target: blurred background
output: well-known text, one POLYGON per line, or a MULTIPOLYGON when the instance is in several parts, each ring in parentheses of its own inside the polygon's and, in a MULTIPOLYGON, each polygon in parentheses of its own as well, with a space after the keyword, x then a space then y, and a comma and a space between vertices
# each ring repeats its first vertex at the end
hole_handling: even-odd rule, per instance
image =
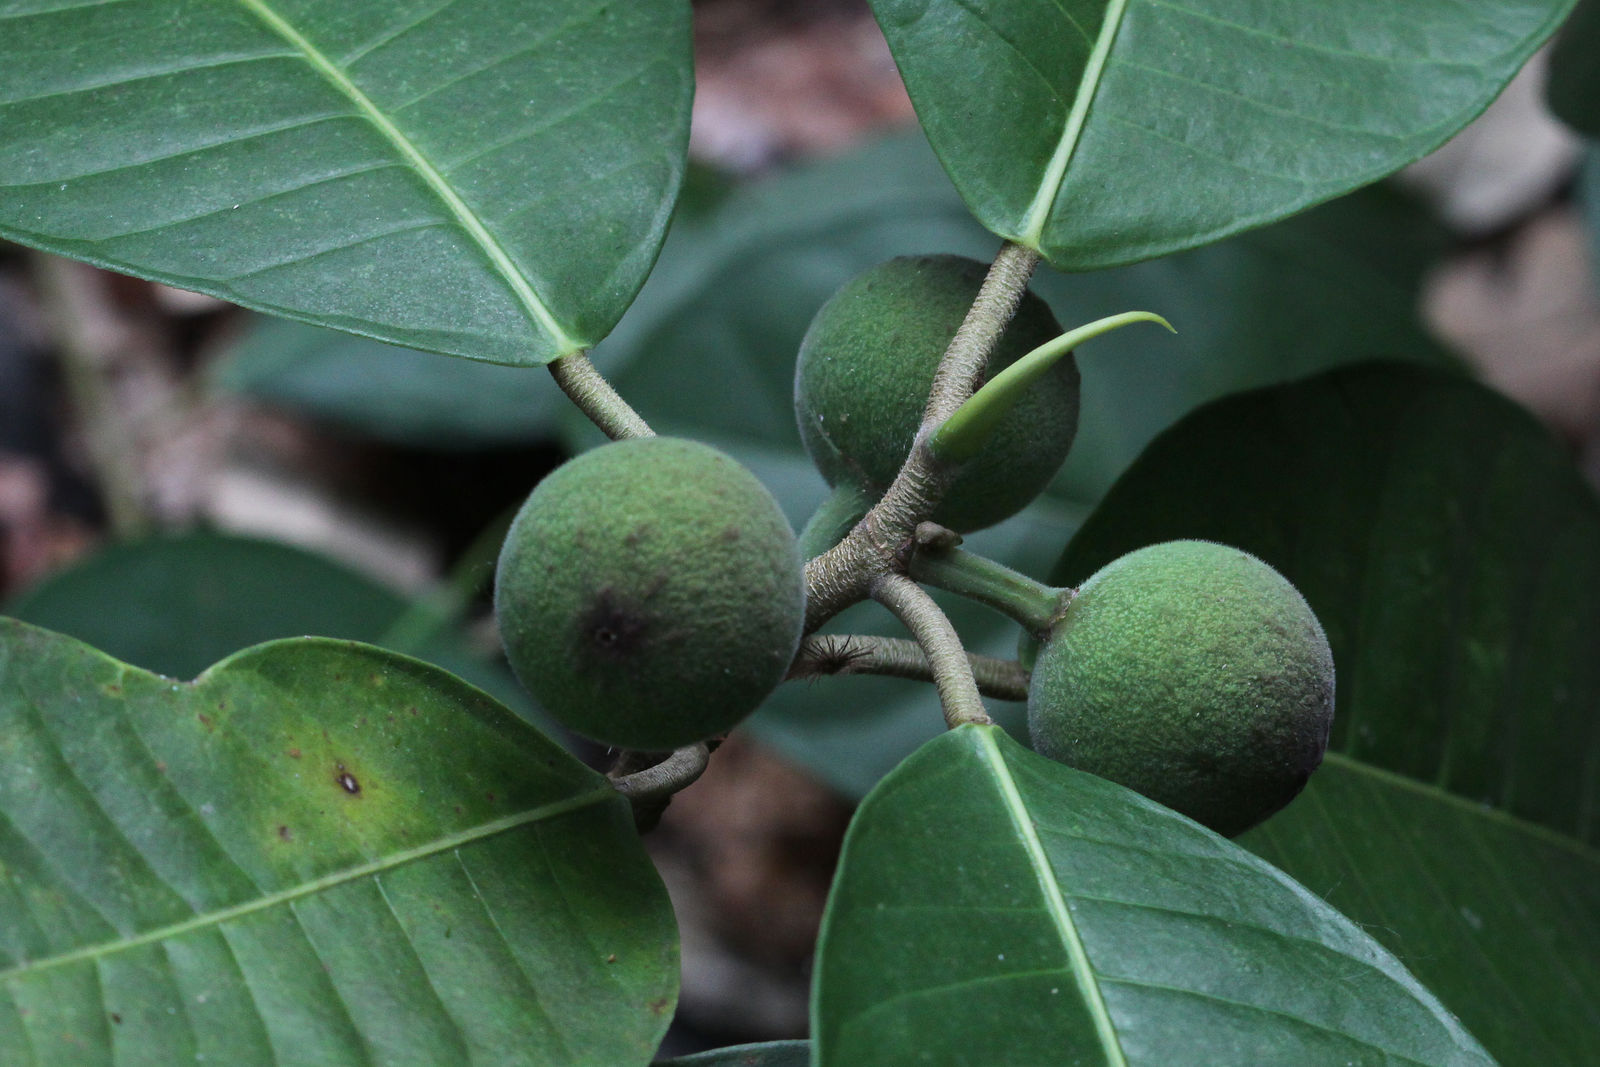
MULTIPOLYGON (((420 655, 469 677, 536 722, 544 721, 501 666, 486 591, 508 514, 546 471, 597 440, 544 373, 423 354, 244 312, 217 301, 0 244, 0 610, 75 635, 139 666, 184 678, 251 642, 303 632, 357 638, 420 655)), ((1593 263, 1600 224, 1600 162, 1546 108, 1542 54, 1475 125, 1395 179, 1224 244, 1090 276, 1041 271, 1034 285, 1066 325, 1137 307, 1165 314, 1180 336, 1127 330, 1081 353, 1085 407, 1078 445, 1050 493, 1022 517, 971 539, 973 547, 1042 576, 1083 518, 1152 436, 1198 405, 1229 393, 1376 356, 1460 367, 1530 408, 1600 487, 1600 288, 1593 263)), ((774 490, 798 528, 825 491, 799 446, 789 401, 795 348, 814 309, 852 274, 894 254, 950 251, 990 259, 999 242, 972 222, 921 136, 886 46, 862 0, 703 0, 696 4, 698 79, 690 180, 655 275, 595 360, 658 430, 701 438, 734 452, 774 490)), ((676 799, 649 844, 673 895, 683 930, 684 989, 668 1052, 805 1033, 809 954, 850 806, 893 762, 942 726, 927 686, 854 677, 789 686, 719 751, 706 777, 676 799)), ((978 610, 952 610, 976 648, 1008 654, 1016 633, 978 610)), ((872 611, 855 609, 835 629, 891 632, 872 611)), ((607 755, 565 739, 598 765, 607 755)))

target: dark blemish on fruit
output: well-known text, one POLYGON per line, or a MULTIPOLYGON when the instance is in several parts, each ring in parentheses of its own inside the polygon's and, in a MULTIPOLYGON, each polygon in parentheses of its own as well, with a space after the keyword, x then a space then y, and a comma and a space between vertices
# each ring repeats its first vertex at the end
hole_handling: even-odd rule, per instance
POLYGON ((668 1005, 668 998, 658 998, 651 1001, 648 1006, 650 1011, 654 1014, 659 1016, 664 1013, 668 1005))
POLYGON ((292 833, 286 825, 280 825, 277 829, 277 836, 282 840, 287 842, 292 840, 292 833))
POLYGON ((641 648, 647 639, 648 618, 621 603, 610 588, 601 590, 588 609, 578 620, 578 632, 582 648, 608 662, 625 661, 641 648))
POLYGON ((731 525, 724 528, 721 534, 722 541, 729 543, 740 541, 741 533, 738 527, 731 525))
POLYGON ((103 686, 103 690, 106 694, 115 696, 122 692, 122 687, 118 684, 108 684, 103 686))
POLYGON ((337 773, 334 780, 348 795, 359 795, 361 791, 361 786, 355 777, 348 772, 343 764, 336 764, 337 773))

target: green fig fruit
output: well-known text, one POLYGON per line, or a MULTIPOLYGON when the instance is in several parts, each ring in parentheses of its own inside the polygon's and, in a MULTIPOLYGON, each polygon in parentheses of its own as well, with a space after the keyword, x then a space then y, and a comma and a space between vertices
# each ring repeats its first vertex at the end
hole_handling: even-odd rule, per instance
MULTIPOLYGON (((815 316, 801 344, 795 378, 795 408, 804 445, 828 484, 879 497, 893 480, 909 452, 921 422, 938 364, 978 293, 988 269, 984 264, 955 255, 893 258, 857 276, 829 299, 815 316)), ((1061 467, 1076 432, 1080 379, 1073 356, 1062 357, 1008 414, 977 456, 965 464, 930 519, 964 533, 1005 520, 1034 500, 1061 467)), ((990 361, 990 376, 1063 332, 1046 303, 1027 292, 990 361)))
POLYGON ((1083 584, 1045 640, 1032 671, 1028 703, 1029 730, 1036 752, 1127 786, 1227 836, 1237 835, 1289 803, 1323 759, 1334 710, 1334 665, 1322 627, 1300 593, 1272 567, 1239 549, 1202 541, 1175 541, 1139 549, 1105 566, 1083 584))
POLYGON ((804 616, 804 581, 795 535, 772 495, 746 468, 711 446, 681 439, 656 437, 608 443, 557 468, 536 487, 514 520, 502 549, 494 592, 498 623, 510 664, 529 692, 567 727, 605 744, 643 750, 673 749, 727 731, 757 707, 782 680, 799 644, 804 616))

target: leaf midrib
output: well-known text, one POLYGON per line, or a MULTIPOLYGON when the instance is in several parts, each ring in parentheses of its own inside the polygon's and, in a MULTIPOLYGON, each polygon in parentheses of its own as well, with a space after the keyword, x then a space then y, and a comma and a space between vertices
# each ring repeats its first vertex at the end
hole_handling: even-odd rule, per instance
POLYGON ((408 162, 485 255, 531 319, 553 339, 562 356, 583 350, 585 346, 568 334, 517 267, 509 254, 428 158, 420 150, 333 61, 262 0, 238 0, 272 30, 298 50, 315 71, 355 105, 358 110, 408 162))
POLYGON ((7 982, 75 963, 101 959, 114 954, 209 928, 311 895, 501 834, 532 823, 546 820, 605 801, 618 795, 609 784, 580 794, 445 835, 426 844, 394 852, 383 857, 230 907, 205 913, 120 940, 95 944, 25 963, 0 972, 0 982, 7 982))
POLYGON ((1057 199, 1069 165, 1081 138, 1088 113, 1104 76, 1105 68, 1125 14, 1128 0, 1111 0, 1097 39, 1085 67, 1061 138, 1044 173, 1039 190, 1027 213, 1019 242, 1037 249, 1057 199))
POLYGON ((1074 977, 1095 1023, 1096 1031, 1110 1067, 1128 1067, 1115 1027, 1100 991, 1097 978, 1089 961, 1086 949, 1070 915, 1060 886, 1020 794, 998 747, 991 728, 979 731, 985 758, 989 764, 1006 807, 1037 878, 1051 919, 1068 954, 1074 977))

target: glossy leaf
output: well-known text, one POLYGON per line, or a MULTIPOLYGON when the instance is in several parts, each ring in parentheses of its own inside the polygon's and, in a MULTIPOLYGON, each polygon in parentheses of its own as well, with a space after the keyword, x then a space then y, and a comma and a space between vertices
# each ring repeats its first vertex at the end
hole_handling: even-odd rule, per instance
POLYGON ((1592 0, 1578 0, 1571 17, 1565 25, 1551 54, 1546 93, 1551 108, 1560 119, 1590 138, 1600 138, 1600 65, 1596 64, 1595 57, 1600 46, 1600 4, 1592 0))
POLYGON ((354 643, 309 638, 269 643, 238 653, 186 684, 131 668, 63 636, 8 619, 0 623, 0 863, 6 869, 0 923, 0 1061, 11 1063, 193 1062, 342 1064, 367 1062, 646 1064, 665 1029, 677 991, 676 937, 667 897, 635 834, 628 805, 604 781, 483 694, 427 664, 354 643))
POLYGON ((1237 846, 1128 790, 1029 753, 995 728, 966 726, 941 736, 915 753, 868 796, 853 820, 823 923, 813 995, 813 1037, 818 1065, 942 1064, 985 1063, 1184 1064, 1411 1062, 1433 1065, 1493 1063, 1478 1045, 1393 956, 1316 896, 1237 846))
POLYGON ((616 323, 654 261, 682 174, 692 88, 688 5, 679 0, 618 3, 403 0, 394 4, 330 5, 303 0, 131 0, 97 5, 15 0, 0 7, 0 237, 273 312, 413 347, 506 363, 538 363, 595 343, 616 323))
POLYGON ((659 1067, 809 1067, 811 1062, 809 1041, 791 1040, 742 1045, 659 1061, 659 1067))
POLYGON ((924 128, 973 214, 994 233, 1038 249, 1058 268, 1080 270, 1117 265, 1197 246, 1282 217, 1369 183, 1424 155, 1481 112, 1564 17, 1573 0, 1509 0, 1487 7, 1448 0, 1349 0, 1336 4, 1266 4, 1221 0, 871 0, 924 128))
POLYGON ((1579 842, 1423 784, 1335 756, 1314 775, 1305 795, 1240 842, 1291 874, 1359 924, 1394 953, 1462 1020, 1505 1067, 1580 1066, 1600 1062, 1600 854, 1579 842))
POLYGON ((482 689, 555 737, 562 733, 551 718, 534 704, 506 669, 474 652, 447 619, 416 645, 397 642, 396 624, 419 605, 368 577, 314 553, 272 541, 214 532, 199 531, 111 545, 46 578, 3 606, 6 614, 75 637, 127 663, 173 677, 189 678, 241 648, 277 638, 310 635, 365 641, 418 657, 445 668, 482 689))
POLYGON ((1426 984, 1507 1064, 1591 1063, 1596 1055, 1594 1004, 1600 1003, 1600 910, 1595 899, 1600 687, 1600 503, 1544 429, 1509 401, 1470 380, 1391 364, 1356 367, 1222 401, 1199 410, 1156 440, 1079 530, 1054 576, 1072 584, 1133 547, 1184 536, 1222 541, 1259 555, 1296 583, 1323 622, 1335 655, 1338 700, 1330 759, 1307 792, 1250 838, 1253 847, 1328 898, 1411 964, 1426 984))

